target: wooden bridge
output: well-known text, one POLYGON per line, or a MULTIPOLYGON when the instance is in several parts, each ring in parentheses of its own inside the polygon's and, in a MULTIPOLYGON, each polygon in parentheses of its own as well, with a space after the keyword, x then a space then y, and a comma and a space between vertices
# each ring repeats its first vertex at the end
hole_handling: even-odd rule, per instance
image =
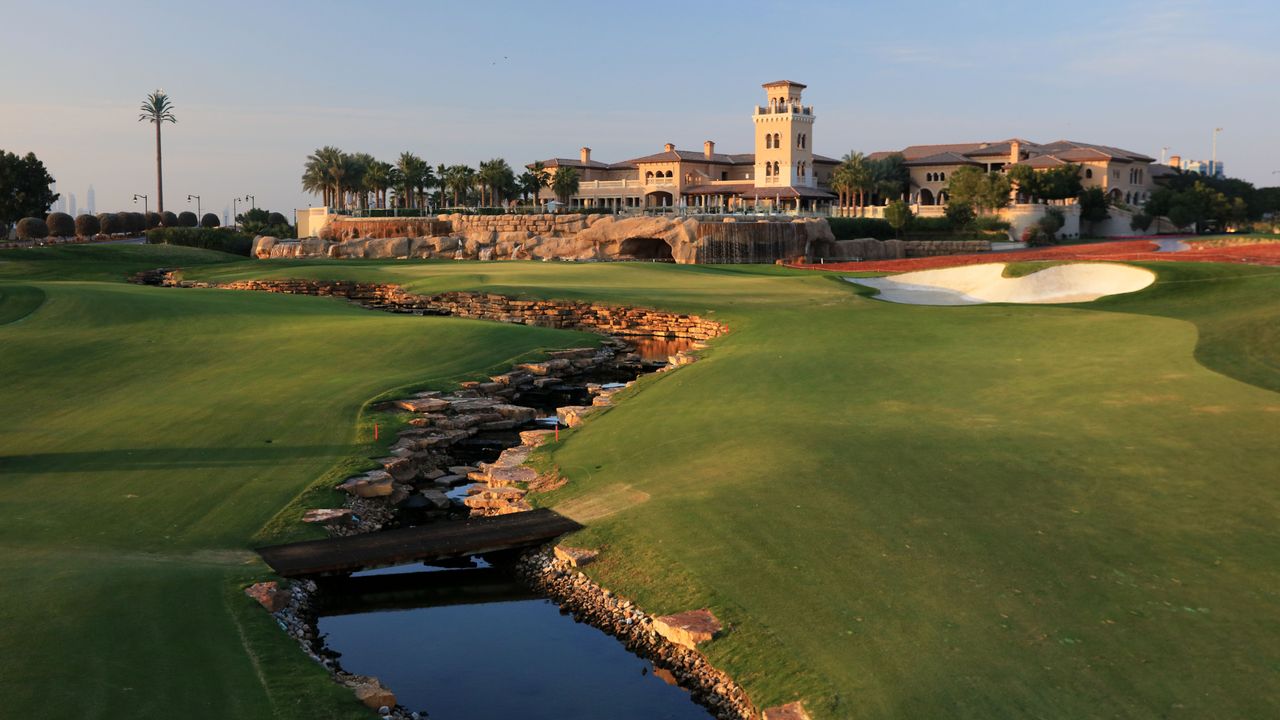
POLYGON ((425 525, 322 540, 308 541, 257 548, 257 552, 278 575, 286 578, 353 573, 357 571, 416 562, 427 562, 520 548, 540 544, 582 528, 580 524, 549 509, 536 509, 531 511, 462 521, 443 521, 425 525))

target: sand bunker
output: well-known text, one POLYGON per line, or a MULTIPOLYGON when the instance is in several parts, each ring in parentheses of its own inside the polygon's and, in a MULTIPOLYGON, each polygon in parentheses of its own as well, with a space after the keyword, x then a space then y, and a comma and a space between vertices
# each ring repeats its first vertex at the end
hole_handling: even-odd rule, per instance
POLYGON ((1107 263, 1076 263, 1052 266, 1022 277, 1003 277, 1005 263, 992 263, 904 273, 884 278, 845 278, 850 282, 878 289, 878 299, 899 303, 927 305, 965 305, 991 303, 1030 303, 1043 304, 1085 302, 1109 295, 1133 292, 1146 288, 1157 279, 1151 271, 1127 265, 1107 263))

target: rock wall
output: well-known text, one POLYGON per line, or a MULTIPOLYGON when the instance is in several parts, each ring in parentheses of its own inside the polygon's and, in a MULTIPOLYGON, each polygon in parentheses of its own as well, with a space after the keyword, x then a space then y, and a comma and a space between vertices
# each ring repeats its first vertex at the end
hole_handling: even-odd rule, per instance
POLYGON ((322 237, 293 240, 262 236, 254 240, 253 256, 259 258, 371 258, 388 259, 433 258, 481 260, 514 259, 537 260, 572 260, 667 259, 680 263, 715 262, 772 262, 815 253, 817 248, 835 240, 824 218, 803 218, 794 220, 727 218, 704 219, 664 216, 629 216, 564 214, 471 216, 454 214, 431 219, 399 218, 337 220, 326 226, 322 237), (707 251, 729 235, 753 250, 748 255, 707 251), (636 240, 648 241, 645 254, 637 254, 636 240), (665 243, 666 250, 651 243, 665 243))
MULTIPOLYGON (((458 317, 622 335, 688 338, 706 340, 722 334, 727 328, 720 323, 695 316, 634 307, 609 306, 576 301, 522 300, 495 294, 474 292, 446 292, 428 296, 408 293, 397 285, 340 281, 295 280, 248 280, 222 284, 221 288, 296 294, 344 297, 372 308, 409 313, 449 315, 458 317)), ((173 282, 192 287, 198 284, 173 282)))

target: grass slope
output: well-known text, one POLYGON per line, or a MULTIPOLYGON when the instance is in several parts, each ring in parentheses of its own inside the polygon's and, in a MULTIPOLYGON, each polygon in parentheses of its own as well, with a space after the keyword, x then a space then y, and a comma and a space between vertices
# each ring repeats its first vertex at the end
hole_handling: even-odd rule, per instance
POLYGON ((438 318, 415 318, 365 311, 340 301, 220 291, 183 291, 132 286, 117 282, 124 273, 161 265, 226 261, 220 254, 177 248, 68 248, 0 254, 0 338, 0 409, 0 588, 0 714, 54 717, 364 717, 349 693, 331 684, 238 588, 266 573, 249 549, 275 515, 328 470, 380 454, 356 419, 367 399, 401 386, 445 386, 541 348, 581 345, 585 339, 576 333, 438 318))
POLYGON ((203 275, 356 276, 401 282, 422 290, 485 285, 509 292, 653 304, 719 317, 735 328, 702 362, 671 376, 647 379, 622 405, 594 419, 551 452, 571 483, 546 501, 590 522, 578 542, 606 549, 592 575, 659 613, 710 605, 731 629, 706 650, 766 705, 802 696, 820 718, 1274 716, 1280 691, 1280 551, 1274 439, 1280 427, 1275 319, 1280 310, 1280 278, 1270 269, 1153 263, 1162 280, 1149 291, 1082 306, 914 307, 875 302, 835 279, 762 268, 685 268, 627 265, 596 266, 277 263, 211 270, 203 275))

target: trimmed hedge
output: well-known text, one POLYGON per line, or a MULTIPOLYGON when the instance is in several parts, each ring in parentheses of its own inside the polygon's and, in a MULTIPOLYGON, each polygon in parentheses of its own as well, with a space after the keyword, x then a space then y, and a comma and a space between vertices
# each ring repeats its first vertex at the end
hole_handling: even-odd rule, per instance
POLYGON ((70 237, 75 235, 75 220, 69 215, 62 212, 54 212, 47 215, 45 221, 47 229, 49 235, 56 237, 70 237))
POLYGON ((99 225, 99 233, 107 235, 111 235, 123 232, 118 215, 115 213, 100 213, 97 217, 99 225))
POLYGON ((162 221, 162 217, 160 213, 154 211, 146 212, 146 225, 147 229, 155 228, 160 226, 162 221))
POLYGON ((130 232, 137 233, 144 233, 147 229, 146 216, 140 212, 128 212, 128 227, 130 232))
POLYGON ((188 211, 183 211, 177 215, 177 224, 181 227, 192 228, 196 227, 198 223, 198 219, 194 212, 188 211))
POLYGON ((179 220, 177 215, 171 211, 166 211, 162 214, 161 227, 179 227, 179 220))
POLYGON ((48 227, 44 219, 32 217, 27 217, 18 221, 16 228, 17 236, 19 240, 32 240, 43 239, 48 236, 48 227))
POLYGON ((251 254, 253 239, 248 235, 224 228, 157 228, 147 232, 146 236, 148 244, 166 244, 209 249, 246 256, 251 254))
POLYGON ((891 225, 885 220, 878 218, 840 218, 835 217, 827 219, 836 240, 856 239, 869 237, 883 240, 892 238, 897 235, 891 225))
POLYGON ((213 213, 205 213, 201 219, 200 223, 201 227, 208 229, 220 227, 220 221, 217 215, 213 213))
POLYGON ((282 214, 278 212, 270 212, 266 224, 272 226, 286 226, 289 224, 287 218, 282 214))
POLYGON ((75 234, 79 237, 95 237, 100 231, 100 222, 97 216, 86 214, 81 214, 75 220, 75 234))

